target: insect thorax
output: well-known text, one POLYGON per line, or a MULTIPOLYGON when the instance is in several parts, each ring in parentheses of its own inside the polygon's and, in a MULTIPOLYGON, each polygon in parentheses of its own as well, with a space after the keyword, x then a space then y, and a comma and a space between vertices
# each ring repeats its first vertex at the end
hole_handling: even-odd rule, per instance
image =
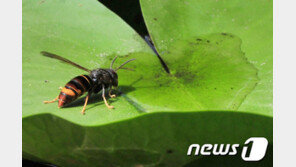
POLYGON ((93 70, 90 72, 90 76, 93 81, 96 85, 104 85, 105 87, 116 86, 118 85, 118 77, 115 71, 111 69, 103 69, 100 68, 93 70))

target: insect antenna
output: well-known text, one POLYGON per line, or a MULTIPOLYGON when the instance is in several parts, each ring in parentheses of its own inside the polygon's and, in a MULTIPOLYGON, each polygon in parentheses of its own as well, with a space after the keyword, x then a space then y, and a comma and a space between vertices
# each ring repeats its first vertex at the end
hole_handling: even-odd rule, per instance
POLYGON ((134 69, 125 67, 121 67, 120 69, 121 69, 132 71, 136 71, 134 69))
POLYGON ((114 70, 116 71, 120 69, 126 64, 136 59, 131 59, 125 62, 117 68, 114 70))
POLYGON ((114 63, 118 56, 115 56, 110 65, 110 69, 114 69, 112 68, 114 63))

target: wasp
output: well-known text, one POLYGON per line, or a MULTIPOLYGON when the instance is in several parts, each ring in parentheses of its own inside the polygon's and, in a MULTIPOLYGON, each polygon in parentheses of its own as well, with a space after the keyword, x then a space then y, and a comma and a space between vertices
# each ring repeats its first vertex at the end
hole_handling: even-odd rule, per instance
POLYGON ((40 52, 44 56, 62 61, 62 62, 67 63, 76 67, 89 73, 88 75, 83 75, 77 76, 69 81, 64 87, 60 87, 61 91, 59 95, 54 99, 50 101, 44 101, 45 104, 52 103, 58 100, 58 108, 63 107, 68 104, 75 100, 82 95, 87 92, 87 94, 85 98, 85 102, 81 113, 85 115, 85 109, 87 105, 89 99, 92 93, 98 93, 102 91, 102 97, 106 106, 110 109, 113 109, 114 107, 109 105, 105 97, 105 93, 106 89, 109 89, 109 95, 112 99, 116 97, 116 95, 111 93, 112 88, 117 88, 118 84, 118 76, 116 72, 120 69, 126 69, 133 70, 128 68, 124 68, 123 66, 136 59, 131 59, 125 62, 115 69, 113 69, 113 65, 117 57, 117 56, 113 59, 110 65, 109 69, 102 68, 98 68, 93 70, 90 70, 75 63, 67 59, 57 55, 44 51, 40 52))

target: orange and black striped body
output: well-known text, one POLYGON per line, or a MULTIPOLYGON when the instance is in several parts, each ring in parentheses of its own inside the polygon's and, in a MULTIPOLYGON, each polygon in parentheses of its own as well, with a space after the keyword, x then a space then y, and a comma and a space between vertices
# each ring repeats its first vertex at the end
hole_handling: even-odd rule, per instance
POLYGON ((67 104, 75 100, 86 92, 87 92, 92 88, 94 84, 91 78, 87 75, 82 75, 74 78, 65 85, 62 89, 60 93, 58 98, 59 102, 58 103, 58 107, 62 107, 67 104))

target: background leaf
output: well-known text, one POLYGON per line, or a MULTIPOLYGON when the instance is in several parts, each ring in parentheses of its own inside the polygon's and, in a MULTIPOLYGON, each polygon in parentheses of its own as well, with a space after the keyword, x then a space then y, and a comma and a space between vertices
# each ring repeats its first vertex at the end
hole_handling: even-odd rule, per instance
POLYGON ((272 120, 264 116, 235 112, 181 112, 170 113, 164 112, 160 113, 143 114, 139 117, 134 118, 111 124, 100 126, 80 126, 48 114, 38 115, 23 119, 23 138, 26 139, 23 143, 23 150, 28 151, 38 157, 60 166, 148 166, 193 166, 197 164, 203 164, 203 166, 215 166, 216 163, 222 166, 226 166, 230 164, 234 166, 272 166, 272 150, 268 149, 267 155, 260 162, 245 162, 240 158, 240 153, 236 156, 226 156, 221 158, 204 156, 186 156, 189 145, 196 143, 200 144, 211 143, 237 143, 241 144, 251 136, 263 136, 271 140, 272 138, 272 120))
POLYGON ((272 1, 266 0, 256 0, 252 1, 244 0, 170 0, 163 1, 159 0, 141 0, 141 6, 144 18, 152 40, 161 56, 166 60, 172 56, 167 54, 168 50, 179 40, 215 33, 230 33, 236 36, 242 40, 241 48, 247 58, 258 70, 258 75, 260 80, 255 89, 246 98, 238 110, 242 110, 268 116, 272 116, 272 64, 273 26, 272 1))

